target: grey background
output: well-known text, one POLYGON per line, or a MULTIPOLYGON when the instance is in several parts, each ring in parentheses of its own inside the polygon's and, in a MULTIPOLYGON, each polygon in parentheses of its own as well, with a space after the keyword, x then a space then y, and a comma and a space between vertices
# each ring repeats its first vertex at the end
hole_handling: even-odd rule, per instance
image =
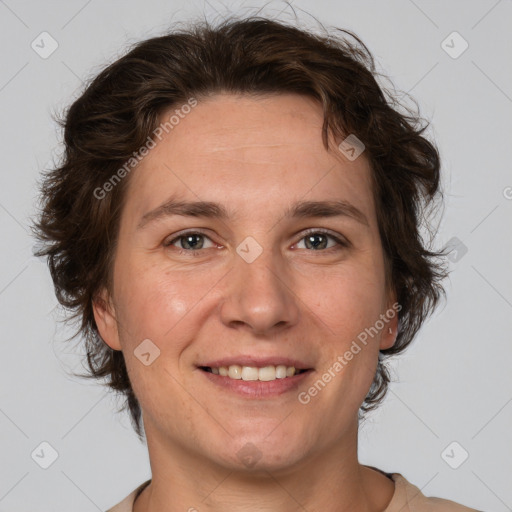
MULTIPOLYGON (((464 244, 452 256, 451 275, 446 284, 448 299, 424 327, 408 352, 392 364, 394 380, 384 405, 369 417, 360 434, 360 462, 402 474, 426 495, 448 498, 481 510, 501 512, 512 509, 512 388, 511 367, 512 288, 511 255, 512 174, 511 169, 512 90, 510 61, 512 54, 512 0, 452 1, 292 1, 301 25, 315 29, 316 21, 301 10, 311 13, 326 25, 354 30, 372 50, 382 71, 389 75, 399 90, 410 92, 433 124, 432 134, 442 151, 446 207, 438 235, 439 248, 455 237, 464 244), (457 59, 448 55, 440 43, 456 30, 470 46, 457 59), (453 440, 461 445, 448 453, 453 465, 466 449, 470 457, 457 469, 452 469, 441 455, 453 440)), ((71 331, 57 322, 61 317, 45 262, 32 258, 32 241, 27 225, 35 211, 36 179, 61 151, 59 132, 50 115, 68 105, 80 93, 82 82, 124 52, 127 44, 163 33, 172 21, 221 17, 231 11, 254 15, 264 2, 132 1, 79 0, 52 2, 0 0, 0 30, 2 65, 0 69, 1 147, 0 224, 1 228, 0 303, 2 355, 0 371, 0 510, 16 512, 29 510, 76 511, 107 510, 151 475, 146 447, 138 442, 127 416, 114 413, 121 403, 96 383, 71 377, 69 371, 83 371, 81 344, 64 342, 71 331), (42 469, 30 455, 45 440, 60 454, 48 469, 42 469), (59 43, 56 51, 44 60, 30 45, 45 30, 59 43)), ((269 1, 260 13, 292 22, 295 17, 289 5, 269 1)), ((460 39, 447 39, 454 52, 461 49, 460 39)))

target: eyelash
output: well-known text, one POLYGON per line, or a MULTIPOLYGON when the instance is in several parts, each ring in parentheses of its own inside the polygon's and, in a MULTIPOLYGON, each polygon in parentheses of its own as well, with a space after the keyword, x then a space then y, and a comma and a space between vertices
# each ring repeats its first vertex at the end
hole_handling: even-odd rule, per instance
MULTIPOLYGON (((346 241, 332 234, 331 232, 324 229, 312 228, 307 230, 299 240, 299 242, 303 240, 308 236, 314 234, 319 234, 324 235, 333 240, 342 248, 347 248, 350 244, 346 241)), ((201 235, 211 240, 207 234, 199 230, 195 230, 182 233, 168 242, 164 241, 162 245, 166 248, 172 247, 173 243, 189 235, 201 235)), ((179 254, 183 254, 189 256, 199 256, 204 249, 190 249, 190 250, 174 247, 179 254)), ((340 247, 332 247, 316 251, 311 249, 310 252, 325 252, 329 253, 333 250, 340 250, 340 247)))

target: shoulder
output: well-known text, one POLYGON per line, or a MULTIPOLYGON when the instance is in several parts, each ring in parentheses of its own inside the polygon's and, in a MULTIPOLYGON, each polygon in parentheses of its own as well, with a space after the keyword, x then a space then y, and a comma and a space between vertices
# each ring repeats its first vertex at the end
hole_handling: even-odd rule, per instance
POLYGON ((423 494, 418 487, 409 482, 405 477, 398 473, 392 473, 391 477, 395 483, 395 492, 390 503, 384 512, 476 512, 480 512, 475 509, 463 505, 450 500, 436 497, 428 497, 423 494))
POLYGON ((141 484, 120 502, 114 506, 108 509, 106 512, 133 512, 133 505, 138 494, 142 492, 142 491, 151 481, 151 479, 141 484))

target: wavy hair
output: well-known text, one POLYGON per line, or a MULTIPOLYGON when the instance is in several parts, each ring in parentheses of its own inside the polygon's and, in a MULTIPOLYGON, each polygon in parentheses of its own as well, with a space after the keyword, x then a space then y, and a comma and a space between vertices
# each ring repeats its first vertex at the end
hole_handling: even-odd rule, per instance
POLYGON ((321 35, 275 20, 253 16, 243 19, 230 18, 213 27, 205 21, 139 42, 87 83, 83 92, 57 121, 63 129, 65 150, 59 165, 47 172, 40 183, 41 208, 32 229, 40 245, 34 255, 47 258, 58 301, 79 324, 73 337, 81 335, 86 348, 89 378, 108 378, 106 385, 125 396, 123 409, 129 408, 133 427, 142 441, 141 409, 130 382, 122 352, 113 350, 101 339, 94 318, 92 304, 103 285, 111 291, 113 258, 128 177, 122 180, 100 201, 93 192, 103 186, 143 145, 159 124, 162 114, 172 107, 186 103, 190 97, 201 99, 220 92, 239 94, 270 94, 297 93, 317 100, 323 108, 322 141, 327 150, 329 131, 337 135, 354 134, 365 146, 365 155, 371 164, 373 193, 386 266, 386 282, 393 286, 400 307, 398 335, 393 346, 380 352, 374 380, 360 410, 361 417, 383 401, 390 381, 386 358, 404 351, 444 293, 441 281, 447 273, 440 258, 442 251, 434 252, 421 235, 422 225, 432 232, 427 216, 441 200, 439 152, 423 133, 429 124, 419 116, 419 109, 404 107, 397 94, 380 87, 374 60, 369 50, 355 34, 341 29, 321 35))

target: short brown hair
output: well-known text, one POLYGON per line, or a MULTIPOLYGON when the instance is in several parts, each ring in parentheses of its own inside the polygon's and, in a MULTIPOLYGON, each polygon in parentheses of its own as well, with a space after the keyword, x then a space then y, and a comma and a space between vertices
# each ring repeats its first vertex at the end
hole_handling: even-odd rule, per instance
POLYGON ((137 43, 129 52, 108 66, 93 79, 59 122, 64 131, 65 152, 61 164, 46 174, 41 184, 42 210, 32 230, 42 245, 34 254, 47 257, 58 300, 80 324, 75 335, 82 334, 85 339, 90 378, 108 377, 107 386, 125 395, 124 408, 129 407, 133 427, 142 440, 140 405, 131 386, 122 352, 113 350, 100 338, 94 318, 92 304, 103 285, 111 291, 113 259, 128 175, 99 200, 95 194, 145 142, 156 128, 163 113, 193 97, 199 99, 221 92, 250 95, 296 93, 317 99, 323 107, 322 141, 328 150, 328 130, 340 136, 355 135, 365 145, 365 155, 371 164, 373 193, 386 265, 386 282, 391 284, 401 307, 398 333, 394 346, 380 352, 374 381, 361 408, 363 412, 373 409, 384 399, 390 379, 384 359, 401 352, 408 346, 426 318, 435 308, 444 290, 440 283, 446 274, 440 255, 427 247, 420 233, 422 223, 440 198, 440 161, 437 148, 422 135, 428 125, 415 109, 407 108, 392 94, 379 86, 373 57, 361 40, 351 32, 339 29, 340 34, 320 35, 274 20, 252 16, 244 19, 230 18, 214 27, 206 21, 137 43))

